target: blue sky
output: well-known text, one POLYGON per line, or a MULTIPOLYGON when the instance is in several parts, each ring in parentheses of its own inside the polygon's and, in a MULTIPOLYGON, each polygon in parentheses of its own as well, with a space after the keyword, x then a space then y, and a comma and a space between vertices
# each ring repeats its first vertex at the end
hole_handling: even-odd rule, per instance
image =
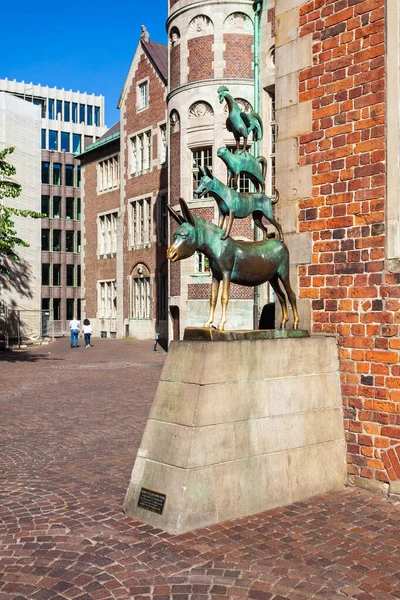
POLYGON ((82 2, 39 2, 23 0, 15 0, 11 2, 5 2, 1 10, 2 18, 0 65, 0 78, 15 79, 73 90, 104 95, 106 106, 106 123, 110 128, 119 117, 116 107, 140 34, 140 25, 145 24, 153 41, 166 43, 165 23, 167 15, 167 0, 122 0, 112 3, 101 0, 86 0, 82 2))

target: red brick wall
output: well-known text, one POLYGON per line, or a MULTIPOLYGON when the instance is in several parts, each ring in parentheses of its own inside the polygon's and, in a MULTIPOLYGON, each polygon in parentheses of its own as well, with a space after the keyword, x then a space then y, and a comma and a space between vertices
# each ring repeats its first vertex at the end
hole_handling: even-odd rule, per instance
MULTIPOLYGON (((170 172, 170 204, 173 206, 179 204, 180 192, 180 163, 181 141, 180 131, 170 134, 170 163, 171 167, 170 172)), ((170 295, 176 296, 180 296, 181 278, 181 266, 179 262, 170 264, 170 295)), ((172 240, 172 236, 177 227, 177 224, 171 217, 170 222, 170 229, 171 233, 170 240, 172 240)))
POLYGON ((188 70, 189 68, 188 79, 189 82, 214 78, 212 63, 214 59, 214 54, 212 49, 212 45, 214 41, 214 35, 206 35, 188 40, 188 48, 189 52, 188 61, 188 70))
POLYGON ((248 34, 228 33, 224 33, 224 39, 225 49, 223 54, 225 63, 224 72, 224 77, 243 78, 252 78, 253 76, 252 62, 253 58, 253 52, 252 48, 253 42, 253 36, 248 34))
POLYGON ((300 267, 300 295, 312 302, 313 332, 338 335, 342 392, 343 397, 349 474, 386 481, 400 478, 399 450, 400 446, 400 378, 398 325, 400 321, 400 275, 385 271, 385 201, 386 185, 385 162, 385 43, 384 0, 344 0, 334 3, 327 0, 305 3, 300 10, 301 35, 313 34, 313 67, 302 71, 300 78, 300 101, 312 100, 313 132, 300 138, 301 165, 312 164, 313 197, 299 204, 300 231, 311 231, 313 240, 312 264, 300 267))
POLYGON ((180 85, 181 76, 180 61, 180 44, 178 44, 170 49, 169 59, 170 57, 170 90, 174 89, 180 85))
POLYGON ((83 240, 84 254, 83 274, 85 283, 85 296, 86 300, 85 309, 89 318, 96 318, 98 304, 97 299, 97 282, 100 280, 108 280, 116 278, 116 258, 98 259, 97 254, 98 242, 97 219, 98 213, 115 210, 119 210, 119 188, 110 192, 97 195, 97 163, 95 160, 84 166, 84 194, 85 228, 83 240))
MULTIPOLYGON (((122 175, 125 180, 125 201, 126 207, 124 229, 125 233, 124 250, 124 281, 128 282, 133 268, 140 262, 146 264, 152 276, 158 273, 166 258, 165 247, 161 247, 155 242, 148 248, 130 250, 128 237, 129 227, 129 200, 138 196, 146 195, 156 197, 160 189, 167 189, 167 169, 160 169, 158 165, 151 168, 150 172, 136 177, 130 177, 129 168, 129 138, 136 133, 146 128, 152 128, 152 157, 154 161, 160 153, 158 124, 166 119, 165 85, 150 63, 143 51, 135 72, 124 100, 125 122, 121 146, 125 155, 125 171, 122 175), (137 101, 136 95, 137 89, 137 83, 147 77, 149 82, 149 108, 138 112, 136 111, 137 101)), ((123 307, 125 319, 129 314, 129 286, 125 285, 123 307)), ((154 203, 153 235, 157 235, 157 215, 154 203)), ((155 300, 156 286, 153 285, 153 318, 156 318, 156 304, 155 300)))

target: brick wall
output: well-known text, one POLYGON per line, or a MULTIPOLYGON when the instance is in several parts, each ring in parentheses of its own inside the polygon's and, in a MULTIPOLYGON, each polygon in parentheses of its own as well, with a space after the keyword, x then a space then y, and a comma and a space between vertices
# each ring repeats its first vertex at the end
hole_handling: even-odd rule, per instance
MULTIPOLYGON (((154 69, 143 50, 124 100, 125 116, 125 124, 121 146, 125 156, 125 172, 123 176, 125 180, 125 203, 126 207, 124 229, 125 234, 124 247, 124 281, 128 283, 132 271, 139 262, 146 265, 150 273, 155 279, 155 283, 152 287, 152 317, 156 319, 156 299, 158 275, 160 270, 166 259, 166 248, 153 241, 151 247, 136 249, 131 249, 129 245, 129 200, 146 195, 153 197, 153 236, 157 236, 157 212, 155 204, 155 199, 160 189, 166 189, 168 185, 166 169, 153 164, 150 171, 139 176, 131 177, 129 171, 129 141, 130 137, 147 128, 152 129, 152 158, 154 162, 160 154, 158 124, 166 119, 166 104, 165 100, 166 86, 154 69), (149 108, 137 112, 137 83, 147 78, 149 83, 149 108)), ((129 317, 129 285, 124 286, 123 310, 124 318, 129 317)))
MULTIPOLYGON (((181 137, 180 130, 170 134, 170 163, 172 167, 170 173, 170 203, 173 207, 179 203, 180 191, 180 165, 181 137)), ((181 266, 179 262, 170 264, 170 295, 175 296, 180 296, 181 280, 181 266)), ((177 227, 177 223, 170 217, 170 229, 171 233, 170 240, 172 240, 172 236, 177 227)))
POLYGON ((180 59, 180 44, 178 44, 170 49, 169 59, 170 57, 170 90, 174 89, 180 85, 181 76, 180 59))
POLYGON ((214 76, 212 64, 214 58, 214 54, 212 47, 214 40, 214 35, 206 35, 188 40, 188 49, 189 53, 188 60, 188 81, 190 82, 208 79, 212 79, 214 76))
POLYGON ((385 156, 385 31, 383 0, 342 0, 336 3, 318 0, 305 3, 300 9, 301 35, 311 34, 313 39, 313 66, 300 74, 300 101, 312 101, 312 133, 300 137, 300 159, 302 165, 312 164, 313 197, 299 204, 299 231, 312 231, 313 243, 312 264, 300 267, 300 296, 312 301, 313 333, 334 334, 338 337, 349 474, 386 482, 400 478, 400 378, 398 326, 400 319, 400 275, 385 271, 385 199, 386 189, 385 156))
MULTIPOLYGON (((89 319, 96 317, 98 307, 97 290, 97 282, 100 280, 114 280, 116 277, 116 257, 101 259, 97 257, 98 243, 97 218, 98 213, 115 210, 119 210, 119 188, 110 192, 97 195, 97 159, 101 158, 101 155, 96 155, 92 157, 93 161, 84 166, 85 195, 84 199, 85 221, 85 234, 82 241, 84 249, 84 256, 85 258, 83 267, 84 271, 85 291, 85 311, 87 312, 89 319)), ((103 150, 104 156, 109 155, 108 148, 103 150)))
POLYGON ((248 34, 228 33, 224 33, 224 40, 225 48, 223 56, 225 62, 224 73, 224 77, 243 78, 253 78, 253 73, 252 65, 253 57, 253 51, 252 47, 253 43, 253 36, 248 34))

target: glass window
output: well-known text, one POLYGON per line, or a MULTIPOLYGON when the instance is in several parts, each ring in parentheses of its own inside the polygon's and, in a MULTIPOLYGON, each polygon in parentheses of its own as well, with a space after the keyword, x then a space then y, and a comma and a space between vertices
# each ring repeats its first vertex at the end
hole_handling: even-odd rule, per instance
POLYGON ((42 251, 49 251, 50 247, 50 230, 48 229, 42 229, 41 234, 41 247, 42 251))
POLYGON ((81 251, 81 231, 77 231, 76 233, 77 241, 77 252, 80 253, 81 251))
POLYGON ((85 123, 85 106, 84 104, 80 104, 79 107, 79 123, 85 123))
POLYGON ((94 122, 96 126, 100 126, 100 107, 96 106, 94 108, 94 122))
POLYGON ((61 264, 53 264, 52 267, 53 272, 53 276, 52 285, 55 286, 60 286, 61 284, 61 264))
POLYGON ((49 150, 58 150, 58 132, 53 130, 49 130, 49 150))
POLYGON ((52 231, 53 237, 52 251, 61 251, 61 230, 55 229, 52 231))
POLYGON ((50 180, 50 167, 49 162, 42 162, 42 183, 47 184, 49 184, 50 180))
POLYGON ((77 123, 77 103, 72 103, 72 121, 73 123, 77 123))
POLYGON ((81 265, 78 264, 76 267, 76 275, 77 273, 76 282, 76 286, 80 287, 81 285, 81 265))
POLYGON ((53 199, 53 205, 52 218, 61 218, 61 197, 58 196, 54 196, 53 199))
POLYGON ((72 298, 68 298, 66 301, 66 319, 71 321, 74 315, 74 299, 72 298))
MULTIPOLYGON (((203 169, 206 165, 212 172, 212 147, 207 147, 199 149, 192 149, 192 170, 193 192, 198 186, 201 178, 199 170, 200 165, 203 169)), ((209 197, 207 194, 203 198, 209 197)))
POLYGON ((92 125, 93 123, 93 106, 91 105, 87 105, 87 125, 92 125))
POLYGON ((48 218, 49 215, 50 203, 50 196, 46 195, 42 195, 41 200, 41 213, 45 214, 48 218))
POLYGON ((66 132, 61 132, 61 151, 69 152, 70 150, 70 134, 66 132))
POLYGON ((159 239, 160 243, 164 244, 168 244, 168 212, 167 207, 168 201, 166 195, 160 196, 160 209, 159 214, 160 218, 159 231, 159 239))
POLYGON ((41 305, 42 310, 47 311, 49 310, 50 306, 50 299, 48 298, 42 298, 41 305))
POLYGON ((148 105, 148 81, 145 81, 145 82, 139 85, 138 102, 138 109, 140 110, 146 108, 148 105))
POLYGON ((69 122, 70 120, 70 102, 68 101, 64 101, 64 120, 65 122, 69 122))
POLYGON ((78 298, 77 301, 76 316, 78 320, 81 320, 81 299, 78 298))
POLYGON ((142 278, 132 278, 131 289, 131 317, 134 319, 149 319, 151 316, 151 292, 150 277, 144 277, 142 278))
POLYGON ((48 118, 50 119, 54 119, 54 101, 53 99, 49 99, 48 102, 48 118))
POLYGON ((74 183, 74 166, 72 165, 65 165, 65 185, 71 187, 73 187, 74 183))
POLYGON ((59 118, 59 114, 61 119, 62 117, 62 102, 61 100, 57 100, 56 103, 56 111, 57 119, 59 118))
POLYGON ((74 286, 74 265, 72 264, 67 264, 66 267, 66 285, 69 287, 74 286))
POLYGON ((39 105, 41 108, 41 118, 45 118, 46 117, 45 108, 45 101, 43 100, 38 99, 34 99, 33 102, 35 105, 39 105))
POLYGON ((50 264, 42 264, 42 281, 41 285, 44 286, 49 286, 50 282, 50 264))
POLYGON ((66 219, 74 219, 74 198, 72 197, 67 197, 66 200, 66 219))
POLYGON ((161 165, 166 163, 167 155, 167 140, 166 125, 162 125, 160 128, 161 145, 160 152, 160 161, 161 165))
POLYGON ((73 153, 79 153, 81 150, 81 135, 79 134, 75 134, 74 132, 73 137, 73 147, 72 149, 73 153))
POLYGON ((53 163, 53 185, 61 185, 61 164, 59 163, 53 163))
POLYGON ((47 130, 43 129, 41 131, 41 147, 42 149, 46 149, 46 131, 47 130))
POLYGON ((77 198, 76 201, 76 220, 81 220, 81 198, 77 198))
POLYGON ((72 231, 66 231, 66 246, 65 248, 66 252, 74 252, 74 232, 72 231))
POLYGON ((59 299, 53 299, 53 318, 55 321, 59 321, 61 318, 61 300, 59 299))
POLYGON ((200 274, 201 273, 206 273, 210 272, 209 261, 207 257, 204 254, 200 252, 196 252, 195 257, 195 272, 200 274))
POLYGON ((78 188, 81 187, 81 167, 79 166, 77 166, 77 186, 78 188))

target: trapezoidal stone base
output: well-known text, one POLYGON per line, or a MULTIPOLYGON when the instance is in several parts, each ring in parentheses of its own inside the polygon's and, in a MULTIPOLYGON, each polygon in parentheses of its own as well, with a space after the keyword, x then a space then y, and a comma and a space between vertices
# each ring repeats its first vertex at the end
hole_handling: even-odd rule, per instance
POLYGON ((339 383, 337 346, 334 338, 308 338, 219 342, 187 341, 172 342, 168 354, 138 453, 124 503, 124 511, 128 516, 174 534, 261 512, 274 507, 286 505, 343 486, 346 480, 344 431, 339 383))

